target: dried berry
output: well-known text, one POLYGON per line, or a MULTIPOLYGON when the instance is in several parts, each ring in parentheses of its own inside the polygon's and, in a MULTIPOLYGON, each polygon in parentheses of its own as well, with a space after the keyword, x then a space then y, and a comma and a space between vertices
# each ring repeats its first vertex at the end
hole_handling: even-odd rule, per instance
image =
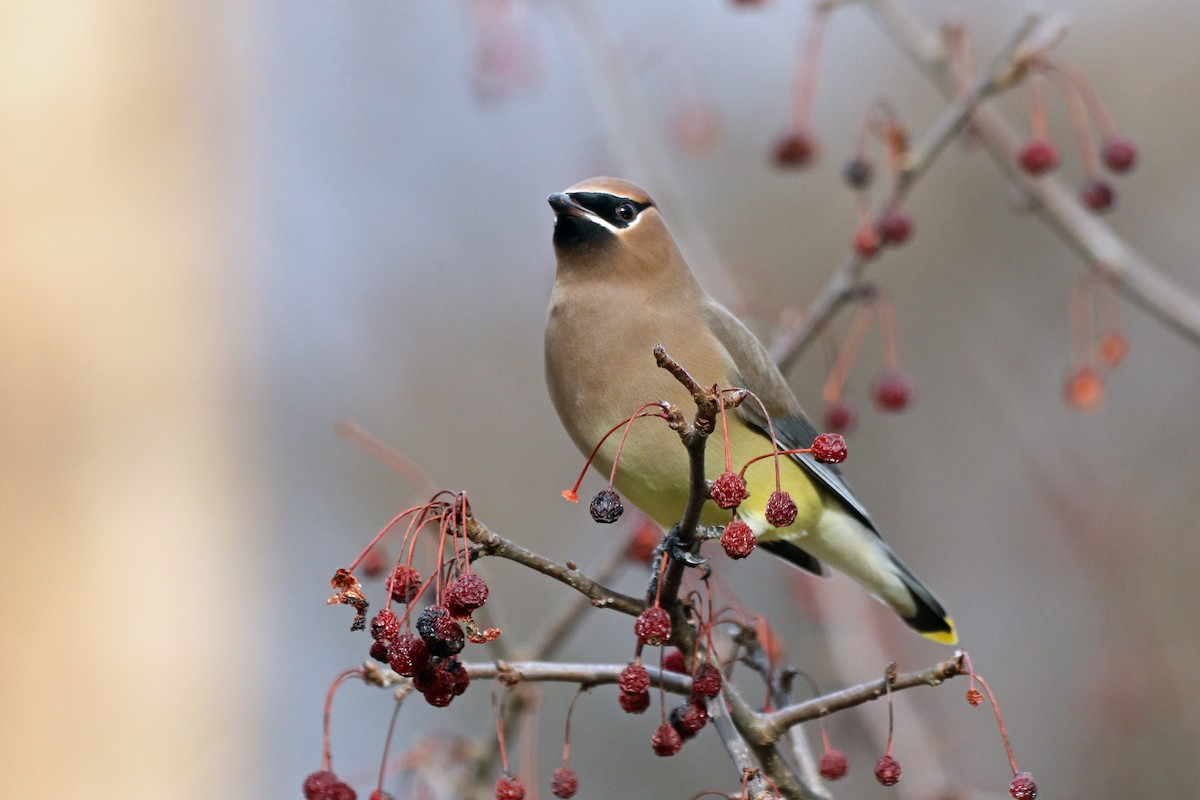
POLYGON ((819 760, 819 771, 822 777, 827 780, 837 780, 845 776, 848 771, 848 760, 842 751, 835 749, 829 749, 824 752, 819 760))
POLYGON ((1121 136, 1114 136, 1107 139, 1102 146, 1102 157, 1105 163, 1113 172, 1122 173, 1129 171, 1135 165, 1139 151, 1132 140, 1121 136))
POLYGON ((1110 184, 1100 179, 1091 179, 1084 184, 1080 191, 1080 197, 1083 203, 1092 210, 1099 212, 1104 212, 1111 209, 1115 200, 1115 192, 1110 184))
POLYGON ((496 783, 494 789, 494 796, 495 800, 523 800, 526 795, 526 790, 522 782, 518 777, 505 775, 500 778, 496 783))
POLYGON ((863 189, 869 185, 873 177, 873 166, 866 158, 859 156, 848 161, 843 168, 843 178, 849 186, 855 189, 863 189))
POLYGON ((880 374, 873 382, 871 388, 872 395, 876 406, 882 410, 892 412, 903 410, 910 403, 912 396, 912 385, 900 372, 888 371, 880 374))
POLYGON ((658 606, 651 606, 644 610, 635 621, 634 633, 642 643, 652 646, 658 646, 669 639, 671 632, 672 624, 668 612, 658 606))
POLYGON ((341 782, 333 772, 323 770, 308 774, 303 783, 303 794, 306 800, 332 800, 334 787, 341 782))
POLYGON ((1038 789, 1030 772, 1019 772, 1014 776, 1009 788, 1010 795, 1016 800, 1035 800, 1038 796, 1038 789))
POLYGON ((877 254, 881 245, 880 236, 875 226, 868 224, 862 224, 856 230, 853 240, 853 246, 858 255, 864 258, 870 258, 877 254))
POLYGON ((1099 375, 1091 367, 1082 367, 1074 372, 1068 377, 1064 390, 1065 397, 1068 404, 1077 411, 1094 411, 1100 407, 1104 398, 1104 385, 1099 375))
POLYGON ((388 663, 389 659, 388 652, 390 642, 378 641, 374 641, 371 646, 369 652, 370 657, 382 663, 388 663))
POLYGON ((338 782, 333 788, 332 794, 330 796, 330 800, 356 800, 356 793, 352 787, 343 782, 338 782))
POLYGON ((399 633, 399 621, 395 614, 388 607, 379 611, 372 620, 370 626, 370 632, 373 639, 377 642, 386 642, 395 638, 399 633))
POLYGON ((620 498, 615 490, 610 487, 598 492, 591 501, 589 511, 594 521, 598 523, 610 524, 616 522, 623 513, 624 508, 620 498))
POLYGON ((756 547, 756 538, 753 531, 749 525, 740 519, 735 518, 725 526, 720 538, 721 546, 729 557, 733 559, 739 559, 747 557, 756 547))
POLYGON ((788 492, 784 491, 774 491, 768 500, 765 512, 767 522, 777 528, 787 527, 795 522, 798 511, 796 504, 788 492))
POLYGON ((651 743, 655 754, 661 757, 675 756, 682 748, 682 738, 670 723, 662 723, 652 736, 651 743))
POLYGON ((560 798, 571 798, 576 794, 578 786, 578 780, 574 770, 570 767, 565 765, 555 770, 552 777, 551 787, 551 791, 554 796, 560 798))
POLYGON ((690 739, 704 727, 708 719, 708 713, 702 703, 692 701, 676 707, 670 712, 669 719, 670 723, 683 739, 690 739))
POLYGON ((470 685, 470 677, 465 669, 460 662, 453 658, 447 658, 442 661, 441 666, 442 670, 453 677, 452 691, 454 696, 462 696, 470 685))
POLYGON ((847 403, 840 401, 827 406, 824 416, 824 425, 827 430, 840 433, 848 433, 855 427, 857 420, 857 415, 852 406, 847 403))
POLYGON ((687 670, 685 660, 683 654, 677 649, 671 649, 665 656, 663 662, 663 669, 667 671, 682 674, 687 674, 687 670))
POLYGON ((401 564, 396 569, 392 576, 386 581, 386 586, 394 601, 402 603, 409 603, 418 596, 421 586, 421 577, 418 571, 407 565, 401 564))
POLYGON ((835 433, 823 433, 814 438, 811 448, 815 460, 822 463, 842 463, 847 458, 848 452, 844 437, 835 433))
POLYGON ((427 665, 430 658, 430 654, 424 640, 410 634, 401 634, 389 645, 387 653, 389 663, 393 671, 405 677, 413 677, 427 665))
POLYGON ((619 687, 623 693, 637 694, 648 691, 650 684, 650 678, 647 670, 641 663, 636 661, 629 664, 622 672, 619 679, 619 687))
POLYGON ((893 786, 900 780, 901 774, 901 768, 899 762, 890 755, 884 754, 878 761, 875 767, 874 773, 876 778, 879 783, 885 786, 893 786))
POLYGON ((692 698, 711 698, 716 696, 720 693, 723 681, 720 670, 708 660, 698 664, 694 673, 691 694, 692 698))
POLYGON ((781 137, 774 145, 773 156, 774 163, 779 167, 796 168, 801 168, 809 164, 816 155, 817 143, 815 139, 807 130, 795 130, 781 137))
POLYGON ((912 232, 913 224, 911 216, 900 209, 892 209, 883 215, 878 224, 878 230, 882 243, 896 245, 902 244, 910 238, 912 232))
POLYGON ((965 697, 968 703, 973 707, 979 707, 982 703, 984 699, 984 694, 975 688, 970 688, 966 693, 965 697))
POLYGON ((484 579, 474 572, 467 572, 462 574, 447 588, 445 597, 447 606, 451 609, 453 616, 458 617, 467 616, 470 612, 484 605, 489 595, 489 589, 484 579), (467 614, 456 613, 464 610, 467 614))
POLYGON ((718 477, 712 484, 710 488, 710 495, 719 507, 723 509, 732 509, 741 503, 748 495, 745 481, 737 474, 731 471, 727 471, 718 477))
POLYGON ((623 692, 619 692, 619 704, 624 712, 634 714, 641 714, 651 705, 651 696, 649 691, 634 694, 623 692))
POLYGON ((459 654, 465 645, 465 635, 461 625, 454 620, 448 608, 440 605, 426 607, 418 617, 416 625, 418 633, 424 641, 431 656, 445 657, 459 654))
POLYGON ((1042 138, 1035 138, 1027 142, 1022 148, 1018 156, 1019 163, 1023 170, 1032 175, 1039 175, 1054 169, 1059 163, 1059 152, 1056 146, 1050 140, 1042 138))

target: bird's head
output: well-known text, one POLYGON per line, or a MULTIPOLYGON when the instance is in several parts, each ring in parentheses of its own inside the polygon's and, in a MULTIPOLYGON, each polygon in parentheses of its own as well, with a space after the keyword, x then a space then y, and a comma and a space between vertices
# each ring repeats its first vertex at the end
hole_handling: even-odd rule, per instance
POLYGON ((553 240, 560 264, 595 265, 594 259, 600 259, 611 268, 620 269, 623 262, 629 269, 637 265, 643 270, 654 265, 667 265, 678 251, 653 201, 643 189, 624 180, 601 177, 586 180, 562 192, 549 195, 548 200, 556 216, 553 240))

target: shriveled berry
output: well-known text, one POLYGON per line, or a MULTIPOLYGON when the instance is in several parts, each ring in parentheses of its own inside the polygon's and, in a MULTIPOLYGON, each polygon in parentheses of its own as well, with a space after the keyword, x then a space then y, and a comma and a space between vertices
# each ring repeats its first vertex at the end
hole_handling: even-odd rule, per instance
POLYGON ((878 221, 878 230, 881 241, 885 244, 898 245, 903 243, 910 238, 913 226, 912 218, 908 213, 897 208, 889 211, 878 221))
POLYGON ((801 168, 807 166, 815 157, 817 150, 817 143, 814 137, 806 130, 795 130, 786 134, 776 141, 773 151, 773 159, 776 166, 787 168, 801 168))
POLYGON ((571 798, 576 794, 578 786, 578 781, 575 771, 569 766, 565 765, 556 769, 552 776, 551 791, 554 796, 560 798, 571 798))
POLYGON ((717 696, 721 690, 723 679, 720 671, 715 665, 708 661, 704 661, 698 664, 694 673, 691 694, 692 698, 711 698, 717 696))
POLYGON ((827 430, 840 433, 848 433, 854 428, 857 422, 857 415, 852 406, 847 403, 840 401, 828 406, 824 414, 824 425, 827 430))
POLYGON ((835 749, 825 750, 819 760, 819 771, 822 777, 827 780, 837 780, 845 776, 848 771, 848 760, 842 751, 835 749))
POLYGON ((723 509, 731 509, 739 505, 748 495, 747 488, 744 480, 737 474, 731 471, 727 471, 718 477, 712 484, 710 488, 710 495, 719 507, 723 509))
POLYGON ((1082 367, 1071 374, 1068 378, 1064 388, 1065 398, 1069 406, 1078 411, 1094 411, 1102 405, 1104 397, 1104 384, 1100 377, 1095 370, 1089 367, 1082 367))
POLYGON ((649 691, 638 693, 633 693, 619 692, 619 704, 624 712, 634 714, 641 714, 651 705, 651 696, 649 691))
POLYGON ((465 693, 470 683, 470 677, 466 670, 460 662, 453 658, 448 658, 443 660, 440 666, 443 671, 452 676, 453 680, 452 690, 454 696, 460 696, 465 693))
POLYGON ((1099 212, 1105 212, 1111 209, 1115 200, 1115 192, 1110 184, 1100 179, 1091 179, 1084 184, 1080 191, 1080 197, 1083 203, 1092 210, 1099 212))
POLYGON ((370 632, 372 637, 376 642, 393 640, 399 633, 399 621, 394 612, 387 608, 383 608, 373 618, 370 625, 370 632))
POLYGON ((729 557, 733 559, 739 559, 747 557, 756 547, 757 541, 752 528, 746 523, 740 519, 735 518, 725 526, 720 538, 721 546, 729 557))
POLYGON ((669 614, 659 606, 651 606, 644 610, 635 621, 634 631, 639 640, 644 644, 652 646, 658 646, 669 639, 672 626, 669 614))
POLYGON ((663 664, 663 669, 667 671, 682 674, 686 674, 687 670, 684 656, 682 652, 677 649, 672 649, 664 655, 663 664))
POLYGON ((766 520, 774 527, 781 528, 789 526, 794 523, 798 512, 796 504, 788 492, 784 491, 774 491, 768 500, 765 512, 766 520))
POLYGON ((821 433, 813 441, 811 447, 813 456, 816 461, 823 463, 842 463, 847 458, 848 452, 844 437, 835 433, 821 433))
POLYGON ((876 778, 879 783, 885 786, 893 786, 900 780, 901 774, 901 768, 899 762, 890 755, 884 754, 878 761, 875 767, 874 773, 876 778))
POLYGON ((623 513, 624 508, 620 498, 616 491, 610 487, 603 489, 596 494, 591 501, 589 511, 594 521, 598 523, 610 524, 616 522, 623 513))
POLYGON ((424 640, 410 634, 400 634, 388 647, 388 661, 393 671, 405 677, 413 677, 429 663, 430 653, 424 640))
POLYGON ((383 577, 391 565, 391 561, 382 548, 376 548, 369 551, 363 558, 360 565, 360 569, 365 578, 374 580, 383 577))
POLYGON ((870 161, 860 156, 852 159, 845 164, 842 174, 844 179, 849 186, 855 189, 863 189, 869 185, 873 177, 873 167, 870 161))
MULTIPOLYGON (((489 593, 489 589, 484 579, 474 572, 467 572, 459 575, 451 585, 447 588, 445 597, 447 606, 451 608, 452 612, 456 609, 470 611, 477 609, 486 603, 489 593)), ((452 616, 466 616, 456 613, 452 616)))
POLYGON ((1027 142, 1020 151, 1018 157, 1019 164, 1024 171, 1032 175, 1040 175, 1053 169, 1058 165, 1060 158, 1058 148, 1050 140, 1042 138, 1035 138, 1027 142))
POLYGON ((332 793, 335 786, 340 782, 336 775, 330 771, 323 770, 308 774, 303 783, 303 794, 306 800, 332 800, 332 793))
POLYGON ((1128 352, 1129 347, 1126 339, 1121 333, 1113 331, 1103 336, 1098 346, 1099 355, 1102 362, 1109 368, 1114 368, 1124 359, 1128 352))
POLYGON ((400 564, 386 582, 386 586, 395 602, 408 603, 415 599, 420 592, 421 584, 421 577, 419 572, 406 564, 400 564))
POLYGON ((652 736, 651 743, 655 754, 661 757, 667 757, 676 755, 682 747, 682 739, 680 735, 670 723, 664 723, 658 727, 652 736))
POLYGON ((870 258, 877 254, 881 245, 880 235, 874 225, 862 224, 856 230, 853 239, 853 245, 856 252, 863 258, 870 258))
POLYGON ((984 694, 975 688, 970 688, 966 693, 965 697, 967 702, 973 707, 979 707, 984 700, 984 694))
POLYGON ((1133 168, 1136 163, 1138 152, 1137 147, 1132 140, 1121 136, 1113 136, 1105 141, 1102 146, 1102 157, 1105 163, 1113 172, 1120 173, 1126 172, 1133 168))
POLYGON ((350 786, 343 782, 339 782, 334 786, 329 800, 356 800, 356 791, 350 786))
POLYGON ((884 411, 895 412, 903 410, 910 403, 912 396, 912 385, 905 376, 898 372, 888 371, 880 374, 872 383, 871 390, 873 399, 877 407, 884 411))
POLYGON ((526 791, 522 781, 518 777, 505 775, 500 778, 496 783, 494 789, 494 796, 495 800, 523 800, 526 795, 526 791))
POLYGON ((618 684, 622 692, 635 694, 648 691, 650 684, 650 678, 647 670, 641 663, 636 661, 629 664, 621 673, 618 684))
POLYGON ((440 663, 431 663, 419 673, 414 681, 414 685, 422 694, 427 702, 434 707, 444 707, 449 705, 455 696, 462 693, 455 690, 458 684, 458 673, 465 674, 458 662, 451 658, 446 658, 440 663))
POLYGON ((1038 789, 1031 773, 1027 772, 1019 772, 1014 776, 1009 788, 1010 795, 1016 800, 1035 800, 1038 796, 1038 789))
POLYGON ((702 729, 708 721, 707 709, 701 704, 693 701, 676 707, 670 712, 669 719, 670 723, 683 739, 689 739, 702 729))
POLYGON ((369 654, 371 658, 382 663, 389 663, 388 651, 390 642, 380 641, 374 641, 370 647, 369 654))
POLYGON ((418 617, 416 625, 418 633, 424 641, 431 655, 438 657, 454 656, 465 647, 465 634, 461 626, 455 621, 450 612, 444 605, 427 606, 418 617))

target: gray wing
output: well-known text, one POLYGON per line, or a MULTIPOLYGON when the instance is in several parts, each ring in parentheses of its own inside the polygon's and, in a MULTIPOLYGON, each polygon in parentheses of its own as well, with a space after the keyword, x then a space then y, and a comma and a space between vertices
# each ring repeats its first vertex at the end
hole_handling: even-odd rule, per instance
MULTIPOLYGON (((740 321, 721 305, 709 298, 703 309, 706 324, 730 355, 737 369, 740 385, 752 391, 761 398, 769 413, 778 443, 784 449, 808 448, 818 433, 808 421, 782 375, 761 343, 740 321)), ((818 462, 809 454, 794 454, 789 457, 794 460, 878 535, 874 522, 836 467, 818 462)), ((740 417, 770 440, 767 421, 757 403, 747 399, 739 408, 740 417)))

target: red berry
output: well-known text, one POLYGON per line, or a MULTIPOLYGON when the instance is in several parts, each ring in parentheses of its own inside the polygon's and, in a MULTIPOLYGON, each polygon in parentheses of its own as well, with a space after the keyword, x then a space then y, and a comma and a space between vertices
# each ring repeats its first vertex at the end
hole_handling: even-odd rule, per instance
POLYGON ((575 795, 578 787, 578 780, 574 770, 565 765, 555 770, 552 777, 551 787, 551 791, 554 796, 560 798, 570 798, 575 795))
POLYGON ((468 614, 452 613, 456 617, 468 616, 470 612, 484 605, 489 595, 489 589, 484 579, 474 572, 467 572, 459 575, 451 585, 447 588, 445 597, 447 606, 454 612, 460 610, 466 610, 468 614))
POLYGON ((636 661, 630 663, 621 673, 618 684, 622 692, 636 694, 648 691, 650 684, 650 678, 647 670, 641 663, 636 661))
POLYGON ((347 784, 339 781, 333 788, 332 794, 330 796, 330 800, 356 800, 356 793, 352 787, 347 784))
POLYGON ((857 415, 852 406, 844 402, 840 401, 829 406, 826 410, 824 416, 824 423, 827 430, 842 433, 848 433, 855 427, 857 420, 857 415))
POLYGON ((369 797, 369 800, 394 800, 393 795, 380 789, 374 789, 369 797))
POLYGON ((707 722, 708 718, 707 710, 701 703, 691 702, 673 708, 669 716, 670 723, 682 738, 689 739, 701 730, 707 722))
POLYGON ((984 694, 975 688, 970 688, 966 693, 965 697, 968 703, 973 707, 979 707, 982 703, 984 699, 984 694))
POLYGON ((652 736, 651 743, 655 754, 661 757, 675 756, 682 748, 682 739, 679 734, 670 723, 664 723, 658 727, 652 736))
POLYGON ((747 557, 756 547, 756 538, 750 526, 742 520, 735 518, 725 526, 720 538, 721 545, 728 556, 733 559, 739 559, 747 557))
POLYGON ((1038 789, 1030 772, 1019 772, 1014 776, 1009 788, 1010 795, 1016 800, 1035 800, 1038 796, 1038 789))
POLYGON ((832 781, 844 777, 848 771, 848 762, 844 753, 836 748, 825 751, 819 759, 819 772, 824 779, 832 781))
POLYGON ((526 793, 525 788, 521 780, 514 776, 504 775, 496 783, 494 789, 494 796, 495 800, 524 800, 526 793))
POLYGON ((1113 136, 1104 142, 1102 148, 1102 157, 1105 163, 1113 172, 1122 173, 1126 172, 1133 168, 1138 156, 1138 149, 1132 140, 1121 136, 1113 136))
POLYGON ((303 785, 303 794, 306 800, 332 800, 334 788, 340 781, 332 771, 318 771, 308 775, 305 779, 303 785))
POLYGON ((470 677, 466 670, 460 662, 453 658, 447 658, 442 661, 441 668, 444 672, 452 676, 453 680, 452 690, 454 696, 462 696, 470 685, 470 677))
POLYGON ((881 244, 880 236, 875 226, 867 224, 863 224, 858 227, 854 236, 853 243, 855 251, 863 258, 869 258, 875 255, 879 251, 881 244))
POLYGON ((693 677, 691 694, 692 698, 712 698, 719 694, 721 690, 723 679, 720 671, 715 665, 708 661, 704 661, 697 666, 693 677))
POLYGON ((459 684, 459 674, 465 675, 465 670, 461 670, 461 665, 452 658, 447 658, 438 664, 430 664, 418 674, 414 680, 414 685, 423 695, 427 703, 435 707, 446 707, 451 703, 454 697, 462 693, 456 690, 459 684))
POLYGON ((1104 364, 1110 368, 1114 368, 1124 359, 1128 352, 1128 342, 1120 332, 1110 332, 1103 337, 1099 344, 1099 355, 1104 364))
POLYGON ((738 474, 728 471, 719 476, 712 484, 710 488, 710 494, 712 498, 720 508, 728 510, 738 506, 748 495, 745 482, 738 474))
POLYGON ((374 580, 382 577, 386 574, 391 562, 389 558, 382 548, 377 548, 369 551, 362 560, 360 568, 365 578, 374 580))
POLYGON ((1032 175, 1039 175, 1054 169, 1059 164, 1059 152, 1056 146, 1050 140, 1037 138, 1029 140, 1022 148, 1018 156, 1018 160, 1023 170, 1032 175))
POLYGON ((651 700, 650 692, 647 691, 635 694, 619 692, 619 704, 624 712, 634 714, 641 714, 650 706, 651 700))
POLYGON ((794 523, 798 512, 797 506, 787 491, 777 491, 772 493, 766 505, 765 516, 768 523, 777 528, 787 527, 794 523))
POLYGON ((884 754, 878 761, 875 767, 874 773, 876 778, 879 783, 885 786, 893 786, 900 780, 901 774, 901 768, 899 762, 891 756, 884 754))
POLYGON ((889 371, 880 374, 872 383, 871 390, 874 401, 878 408, 885 411, 894 412, 900 411, 907 407, 912 397, 912 385, 900 372, 889 371))
POLYGON ((1103 212, 1110 210, 1115 200, 1115 193, 1111 185, 1100 179, 1091 179, 1084 184, 1080 191, 1080 196, 1083 203, 1094 211, 1103 212))
POLYGON ((389 663, 388 652, 389 642, 379 641, 374 641, 371 646, 369 652, 370 657, 382 663, 389 663))
POLYGON ((663 669, 667 671, 686 675, 687 671, 684 656, 678 649, 671 649, 665 656, 663 662, 663 669))
POLYGON ((821 433, 812 441, 811 449, 815 460, 822 463, 841 463, 846 460, 848 453, 845 439, 840 434, 832 433, 821 433))
POLYGON ((408 603, 415 599, 420 591, 421 583, 421 577, 418 571, 405 564, 400 564, 386 583, 386 586, 395 602, 408 603))
POLYGON ((372 638, 378 642, 385 642, 394 639, 399 633, 399 621, 395 614, 388 607, 379 611, 371 621, 370 630, 372 638))
POLYGON ((878 230, 880 238, 884 244, 900 245, 909 239, 911 235, 913 224, 911 216, 900 209, 891 209, 878 221, 878 230))
POLYGON ((795 130, 778 139, 774 146, 773 157, 776 166, 790 168, 801 168, 807 166, 815 157, 817 150, 817 143, 814 137, 808 132, 804 130, 795 130))
POLYGON ((1104 396, 1104 385, 1099 375, 1091 367, 1082 367, 1069 376, 1064 388, 1065 397, 1069 406, 1079 411, 1093 411, 1099 408, 1103 402, 1104 396))
POLYGON ((428 648, 423 640, 410 634, 402 634, 392 641, 387 652, 389 664, 394 672, 406 677, 414 677, 428 664, 430 656, 428 648))
POLYGON ((594 521, 598 523, 610 524, 616 522, 623 513, 624 508, 619 496, 615 490, 610 487, 598 492, 591 501, 589 511, 594 521))
POLYGON ((670 638, 672 625, 669 613, 659 606, 651 606, 644 610, 635 621, 634 632, 640 642, 652 646, 658 646, 670 638))
POLYGON ((662 533, 656 524, 648 518, 644 518, 642 523, 638 526, 630 538, 625 551, 626 558, 648 565, 652 562, 655 550, 661 539, 662 533))
POLYGON ((854 189, 863 189, 869 185, 873 176, 873 167, 870 161, 863 157, 857 157, 847 162, 844 167, 842 175, 847 184, 854 189))

